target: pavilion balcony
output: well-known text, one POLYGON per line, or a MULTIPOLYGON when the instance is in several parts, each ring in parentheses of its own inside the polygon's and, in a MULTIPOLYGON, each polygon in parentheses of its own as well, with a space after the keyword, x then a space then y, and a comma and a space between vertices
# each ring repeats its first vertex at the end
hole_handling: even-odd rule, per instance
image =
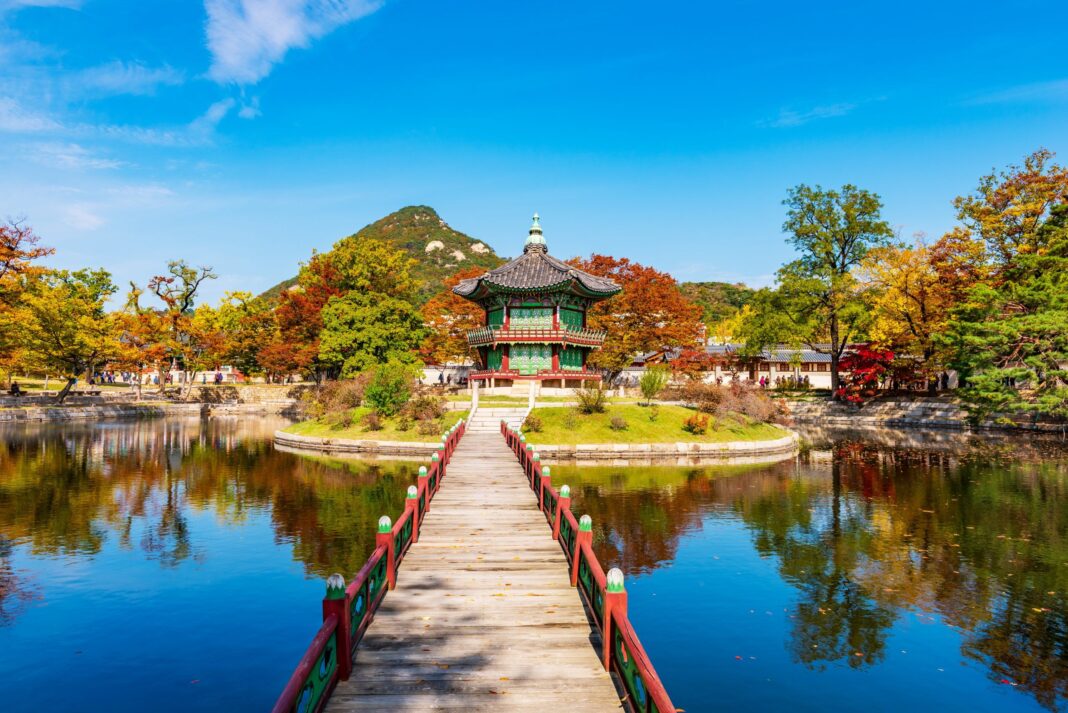
POLYGON ((606 331, 563 326, 556 328, 514 328, 506 326, 494 326, 492 327, 482 327, 468 332, 468 342, 472 347, 495 346, 500 343, 528 343, 563 344, 596 348, 602 345, 606 336, 606 331))
POLYGON ((584 369, 568 370, 542 370, 535 372, 523 372, 512 369, 487 369, 471 372, 468 376, 469 380, 486 381, 490 379, 521 380, 598 380, 602 378, 599 372, 584 369))

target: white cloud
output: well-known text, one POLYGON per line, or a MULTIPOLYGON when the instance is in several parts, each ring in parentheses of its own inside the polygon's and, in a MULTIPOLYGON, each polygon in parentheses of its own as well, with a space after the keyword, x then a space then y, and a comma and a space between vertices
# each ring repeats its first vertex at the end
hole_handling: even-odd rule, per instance
POLYGON ((64 221, 68 225, 76 229, 83 230, 94 230, 102 226, 105 222, 103 218, 94 212, 95 207, 91 204, 87 203, 78 203, 67 206, 63 211, 64 221))
POLYGON ((30 148, 29 155, 35 161, 42 164, 71 169, 115 169, 123 166, 124 162, 97 156, 87 149, 75 143, 40 143, 30 148))
POLYGON ((0 0, 0 11, 7 10, 17 9, 25 7, 59 7, 73 9, 78 9, 82 4, 82 0, 0 0))
POLYGON ((1068 100, 1068 79, 1057 80, 1021 85, 981 95, 967 100, 964 104, 973 106, 1006 103, 1026 103, 1058 101, 1068 100))
POLYGON ((380 0, 205 0, 207 46, 213 57, 209 77, 221 83, 253 84, 264 78, 291 48, 308 46, 311 41, 325 35, 343 25, 372 13, 381 6, 380 0))
POLYGON ((817 106, 807 111, 801 112, 785 109, 781 110, 777 118, 761 122, 761 125, 776 128, 787 128, 799 126, 817 120, 843 116, 856 109, 858 105, 854 103, 838 103, 829 105, 817 106))
POLYGON ((245 119, 253 119, 259 117, 262 113, 259 107, 259 97, 253 97, 250 101, 241 107, 238 113, 238 117, 245 119))
POLYGON ((0 131, 14 133, 38 133, 56 130, 60 128, 60 124, 46 114, 27 109, 14 99, 9 97, 0 97, 0 131))
POLYGON ((67 83, 72 93, 81 93, 97 96, 109 96, 125 94, 142 95, 151 95, 161 85, 180 85, 185 79, 184 73, 167 65, 153 68, 139 62, 116 61, 83 70, 72 76, 67 83))

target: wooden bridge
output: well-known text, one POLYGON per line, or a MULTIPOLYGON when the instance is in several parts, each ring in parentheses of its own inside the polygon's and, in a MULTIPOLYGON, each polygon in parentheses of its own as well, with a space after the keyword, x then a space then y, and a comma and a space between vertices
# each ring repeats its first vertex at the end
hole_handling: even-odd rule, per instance
POLYGON ((429 468, 421 469, 418 485, 409 487, 406 509, 395 524, 387 517, 380 519, 377 548, 363 568, 349 584, 339 575, 331 576, 323 604, 324 622, 276 704, 274 711, 454 710, 675 711, 626 617, 626 596, 618 570, 606 577, 592 550, 589 518, 574 519, 566 486, 557 491, 521 434, 502 423, 500 433, 466 433, 462 420, 445 437, 429 468))

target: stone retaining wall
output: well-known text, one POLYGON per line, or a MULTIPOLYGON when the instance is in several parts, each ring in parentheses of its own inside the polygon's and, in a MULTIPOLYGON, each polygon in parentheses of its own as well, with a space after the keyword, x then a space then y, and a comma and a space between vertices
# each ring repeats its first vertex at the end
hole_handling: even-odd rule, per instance
POLYGON ((283 431, 276 431, 274 435, 274 443, 280 446, 305 451, 311 451, 329 455, 341 453, 377 455, 406 456, 422 459, 429 459, 441 444, 440 442, 417 442, 335 439, 297 435, 283 431))
POLYGON ((705 460, 737 460, 789 455, 798 451, 799 435, 792 432, 786 436, 775 440, 759 441, 742 441, 715 443, 678 442, 646 444, 589 444, 567 445, 534 445, 543 460, 552 462, 571 461, 609 461, 632 462, 636 460, 662 462, 671 461, 683 464, 705 460))
MULTIPOLYGON (((822 400, 816 401, 787 401, 794 421, 801 423, 813 423, 825 426, 858 427, 886 426, 912 428, 938 428, 964 430, 974 428, 967 421, 967 413, 958 403, 944 399, 918 399, 906 401, 877 401, 858 406, 822 400)), ((1062 425, 1030 421, 1025 418, 1016 418, 1013 425, 990 421, 980 425, 980 429, 1013 430, 1018 429, 1043 432, 1061 433, 1062 425)))

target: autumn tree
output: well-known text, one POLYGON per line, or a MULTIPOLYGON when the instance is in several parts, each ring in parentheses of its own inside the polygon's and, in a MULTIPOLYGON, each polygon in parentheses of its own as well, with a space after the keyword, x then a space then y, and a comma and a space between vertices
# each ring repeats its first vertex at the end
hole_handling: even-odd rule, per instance
POLYGON ((746 349, 751 352, 778 342, 807 345, 810 349, 830 355, 832 394, 838 393, 840 385, 840 360, 850 342, 858 338, 870 314, 861 297, 863 290, 854 273, 871 249, 889 245, 893 236, 890 226, 881 216, 882 203, 876 194, 847 184, 838 191, 800 185, 790 190, 784 202, 788 213, 782 229, 789 234, 788 242, 801 255, 778 270, 776 290, 761 290, 753 299, 755 317, 745 325, 746 349))
POLYGON ((57 270, 48 272, 33 282, 23 297, 28 318, 22 332, 26 348, 36 362, 65 376, 67 380, 56 400, 62 403, 79 376, 92 374, 93 369, 116 354, 118 346, 114 327, 105 312, 105 303, 116 290, 108 271, 83 269, 76 271, 57 270))
MULTIPOLYGON (((185 386, 183 396, 188 395, 199 358, 209 348, 208 339, 214 341, 215 335, 204 329, 202 324, 194 323, 194 307, 201 285, 207 280, 217 277, 211 267, 194 268, 182 260, 169 262, 167 273, 153 277, 148 284, 148 289, 163 302, 162 314, 167 339, 166 346, 173 365, 181 365, 184 375, 185 386)), ((166 371, 160 370, 161 392, 164 386, 166 371)))
POLYGON ((265 346, 275 341, 277 329, 275 317, 267 300, 254 296, 248 292, 226 292, 214 314, 215 325, 223 342, 218 360, 232 365, 245 374, 254 374, 264 369, 260 362, 260 353, 265 346))
POLYGON ((462 363, 471 359, 471 351, 467 338, 468 332, 484 325, 484 313, 480 306, 455 294, 452 290, 462 280, 481 276, 486 270, 478 267, 470 267, 459 271, 445 280, 443 289, 424 304, 420 311, 428 334, 420 347, 420 355, 426 364, 446 365, 451 362, 462 363))
POLYGON ((144 306, 140 303, 144 291, 133 282, 123 309, 112 317, 118 331, 119 344, 115 359, 116 365, 132 373, 136 380, 137 401, 142 399, 142 385, 146 371, 154 367, 160 369, 168 355, 165 342, 166 334, 162 317, 158 311, 144 306))
POLYGON ((587 259, 575 258, 569 263, 590 274, 611 279, 622 287, 622 292, 591 307, 587 315, 587 323, 590 328, 608 330, 603 348, 591 353, 588 362, 590 366, 604 370, 609 383, 615 380, 622 371, 631 364, 636 355, 667 348, 697 346, 702 336, 701 308, 683 295, 676 281, 671 275, 626 259, 596 254, 587 259))
POLYGON ((26 317, 22 298, 28 285, 44 271, 34 262, 54 253, 54 249, 39 245, 39 238, 23 220, 9 220, 0 224, 0 367, 5 370, 9 387, 13 368, 19 363, 24 351, 18 335, 26 317))

